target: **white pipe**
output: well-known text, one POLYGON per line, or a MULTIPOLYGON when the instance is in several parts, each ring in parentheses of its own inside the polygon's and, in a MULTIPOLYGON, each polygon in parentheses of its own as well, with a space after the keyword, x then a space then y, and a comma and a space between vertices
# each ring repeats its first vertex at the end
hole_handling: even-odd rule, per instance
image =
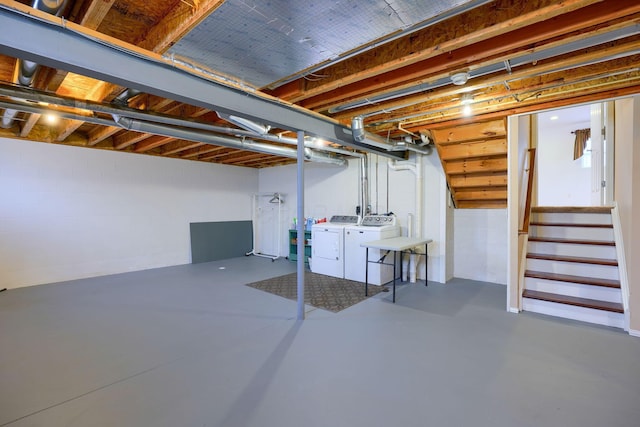
MULTIPOLYGON (((408 253, 403 253, 402 260, 402 281, 407 281, 408 277, 409 265, 410 257, 408 253)), ((413 216, 410 212, 407 216, 407 236, 412 238, 413 234, 413 216)))
MULTIPOLYGON (((400 161, 388 160, 388 167, 395 171, 409 170, 414 173, 416 177, 415 192, 414 201, 415 199, 415 229, 412 229, 413 233, 407 235, 410 237, 422 237, 422 195, 423 191, 422 174, 422 155, 417 152, 413 162, 405 161, 400 161)), ((414 248, 409 259, 409 279, 411 283, 415 283, 420 260, 421 259, 419 255, 421 248, 414 248)), ((403 268, 403 281, 404 279, 404 271, 407 270, 403 268)))

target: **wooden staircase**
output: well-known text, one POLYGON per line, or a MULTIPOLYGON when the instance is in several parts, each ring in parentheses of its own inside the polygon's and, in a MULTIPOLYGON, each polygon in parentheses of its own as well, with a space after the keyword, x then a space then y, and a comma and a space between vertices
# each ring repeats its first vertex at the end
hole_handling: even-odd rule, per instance
POLYGON ((453 127, 435 128, 430 130, 443 167, 455 208, 505 208, 507 204, 507 135, 506 120, 501 118, 496 120, 458 125, 453 127))
POLYGON ((534 207, 530 224, 522 298, 523 311, 530 311, 615 327, 624 328, 624 314, 610 207, 534 207))

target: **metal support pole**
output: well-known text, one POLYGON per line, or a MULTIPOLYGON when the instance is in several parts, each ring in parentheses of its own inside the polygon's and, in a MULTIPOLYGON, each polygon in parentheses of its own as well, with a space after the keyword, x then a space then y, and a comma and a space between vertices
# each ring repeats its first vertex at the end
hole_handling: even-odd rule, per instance
POLYGON ((297 242, 297 320, 304 320, 305 316, 304 289, 305 263, 305 240, 304 201, 304 131, 298 131, 297 136, 298 140, 297 151, 297 242))

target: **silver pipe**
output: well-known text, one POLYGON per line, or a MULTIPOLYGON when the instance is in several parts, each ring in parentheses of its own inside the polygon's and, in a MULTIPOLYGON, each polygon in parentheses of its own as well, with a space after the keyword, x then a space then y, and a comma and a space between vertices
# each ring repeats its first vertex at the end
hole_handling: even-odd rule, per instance
MULTIPOLYGON (((243 137, 241 139, 212 134, 212 133, 200 130, 142 121, 125 117, 114 116, 114 121, 124 129, 146 133, 188 140, 257 152, 291 158, 297 158, 297 150, 292 148, 273 145, 254 141, 243 137)), ((333 164, 341 166, 346 165, 346 159, 342 157, 337 157, 328 155, 324 155, 308 148, 304 148, 305 156, 306 160, 333 164)))
POLYGON ((113 120, 100 118, 93 116, 88 116, 77 114, 71 112, 61 111, 49 109, 44 106, 38 104, 12 99, 0 100, 0 108, 5 108, 5 113, 10 110, 17 112, 20 111, 29 113, 40 114, 52 113, 59 117, 74 120, 79 120, 105 126, 116 126, 116 124, 113 120))
MULTIPOLYGON (((39 67, 37 63, 28 60, 18 59, 17 63, 18 71, 17 83, 18 83, 24 86, 30 86, 39 67)), ((58 16, 64 9, 68 0, 34 0, 32 6, 35 9, 46 12, 53 15, 58 16)), ((7 109, 4 113, 0 123, 0 127, 7 129, 12 127, 18 112, 17 110, 7 109)))
MULTIPOLYGON (((158 113, 141 111, 121 105, 112 105, 90 101, 73 99, 49 94, 31 89, 25 89, 18 87, 0 84, 0 95, 15 98, 25 99, 34 103, 39 102, 109 114, 113 116, 132 118, 147 122, 153 122, 175 126, 197 129, 212 132, 245 137, 254 137, 263 140, 291 145, 297 145, 297 138, 279 136, 271 134, 257 135, 253 132, 242 129, 213 125, 193 120, 174 117, 158 113)), ((305 141, 305 146, 318 150, 359 157, 360 153, 355 153, 342 149, 329 146, 319 147, 311 141, 305 141)), ((91 121, 85 116, 78 116, 77 120, 91 121)), ((18 111, 28 111, 19 108, 18 111)), ((111 126, 116 125, 111 122, 111 126)))
POLYGON ((35 9, 57 16, 62 13, 65 7, 68 0, 34 0, 32 6, 35 9))
POLYGON ((359 116, 352 118, 352 125, 351 127, 354 140, 358 142, 363 142, 365 139, 365 134, 363 118, 359 116))
POLYGON ((352 124, 351 128, 354 141, 362 143, 362 142, 390 151, 404 151, 408 150, 427 155, 431 153, 431 149, 429 148, 419 146, 412 143, 408 143, 403 140, 393 141, 388 142, 383 138, 378 135, 366 132, 364 128, 363 118, 360 116, 352 118, 352 124))

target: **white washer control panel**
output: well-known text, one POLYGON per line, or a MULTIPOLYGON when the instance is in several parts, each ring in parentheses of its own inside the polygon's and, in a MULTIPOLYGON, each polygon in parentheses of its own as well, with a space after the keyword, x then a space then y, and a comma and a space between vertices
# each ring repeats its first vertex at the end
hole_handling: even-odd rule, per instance
POLYGON ((391 225, 396 225, 396 217, 393 215, 370 215, 364 217, 362 221, 361 226, 381 227, 391 225))

